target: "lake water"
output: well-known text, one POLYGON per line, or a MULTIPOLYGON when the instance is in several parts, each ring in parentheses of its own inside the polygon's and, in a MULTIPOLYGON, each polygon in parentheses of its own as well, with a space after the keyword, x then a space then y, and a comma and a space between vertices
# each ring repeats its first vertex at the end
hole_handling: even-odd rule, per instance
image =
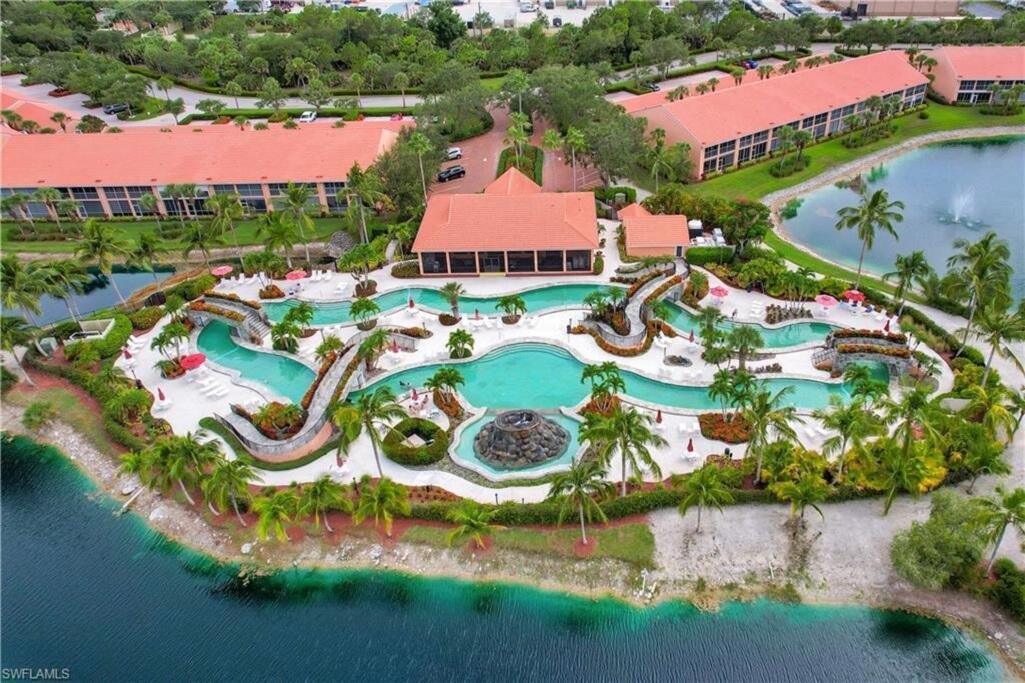
POLYGON ((73 680, 104 681, 338 680, 347 681, 629 681, 638 680, 753 681, 998 681, 1006 677, 1001 663, 968 636, 937 621, 901 613, 853 607, 790 606, 777 603, 728 604, 716 615, 674 601, 641 610, 610 600, 593 601, 521 587, 421 578, 376 571, 289 571, 243 583, 234 567, 219 565, 163 539, 133 515, 115 517, 116 503, 100 493, 58 451, 18 439, 5 445, 2 461, 3 602, 2 667, 68 667, 73 680))
MULTIPOLYGON (((946 259, 955 252, 952 244, 957 237, 975 241, 991 229, 1010 243, 1014 294, 1020 300, 1025 294, 1025 136, 984 141, 964 141, 925 146, 888 161, 864 175, 871 190, 886 189, 891 199, 905 202, 904 221, 896 225, 899 241, 887 234, 877 234, 874 246, 865 256, 865 268, 878 274, 892 271, 896 255, 922 249, 934 268, 942 275, 946 270, 946 259)), ((859 199, 853 190, 827 186, 806 195, 796 217, 785 221, 785 228, 792 238, 831 260, 856 268, 861 246, 854 230, 835 230, 836 211, 842 207, 856 205, 859 199)))

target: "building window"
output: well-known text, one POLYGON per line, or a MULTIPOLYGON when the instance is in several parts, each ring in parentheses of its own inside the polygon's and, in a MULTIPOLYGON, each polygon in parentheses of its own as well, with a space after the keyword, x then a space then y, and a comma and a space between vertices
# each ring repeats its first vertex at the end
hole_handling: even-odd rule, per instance
POLYGON ((537 270, 544 272, 564 271, 563 251, 537 251, 537 270))
POLYGON ((726 153, 734 151, 736 147, 736 140, 726 142, 719 144, 719 151, 720 155, 726 154, 726 153))
POLYGON ((730 153, 721 157, 717 161, 717 168, 721 170, 733 165, 734 163, 734 154, 730 153))
POLYGON ((705 159, 703 166, 703 172, 707 173, 715 170, 716 163, 716 159, 712 158, 713 159, 705 159))
POLYGON ((745 147, 739 151, 738 158, 739 162, 743 163, 749 161, 751 158, 751 153, 752 151, 750 147, 745 147))
POLYGON ((766 155, 767 149, 767 142, 761 142, 754 145, 751 152, 752 158, 756 159, 766 155))
POLYGON ((591 254, 590 250, 574 250, 566 252, 567 260, 567 270, 579 272, 591 270, 591 262, 590 260, 591 254))
POLYGON ((421 258, 423 266, 423 272, 426 274, 433 274, 448 273, 447 255, 443 252, 429 252, 421 254, 421 258))
POLYGON ((970 103, 972 100, 972 93, 968 92, 959 92, 957 96, 956 101, 960 103, 970 103))
POLYGON ((490 252, 479 252, 478 255, 479 268, 480 272, 489 273, 496 273, 505 272, 505 252, 495 251, 490 252))
POLYGON ((507 253, 508 263, 508 272, 512 273, 519 272, 532 272, 536 271, 535 262, 535 255, 533 251, 513 251, 507 253))
POLYGON ((473 273, 477 272, 476 265, 476 254, 473 252, 450 252, 449 256, 450 273, 473 273))

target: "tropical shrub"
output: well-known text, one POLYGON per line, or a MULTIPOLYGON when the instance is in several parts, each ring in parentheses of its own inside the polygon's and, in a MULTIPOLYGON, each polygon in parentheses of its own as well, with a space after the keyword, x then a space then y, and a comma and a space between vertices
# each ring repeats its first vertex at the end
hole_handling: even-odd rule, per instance
POLYGON ((391 270, 392 276, 401 279, 416 278, 421 275, 418 261, 413 260, 403 261, 394 265, 391 270))
POLYGON ((187 301, 191 301, 205 294, 216 286, 217 282, 217 278, 209 273, 204 273, 194 278, 181 283, 165 291, 167 296, 177 295, 187 301))
POLYGON ((449 434, 435 423, 425 419, 414 417, 409 417, 400 421, 386 434, 382 444, 385 455, 394 462, 408 466, 420 466, 433 464, 441 460, 447 452, 449 444, 449 434), (421 446, 411 446, 404 443, 411 435, 416 435, 427 443, 421 446))
POLYGON ((602 275, 604 268, 604 258, 603 253, 599 252, 594 255, 593 263, 592 274, 597 275, 602 275))
POLYGON ((133 323, 125 314, 115 313, 111 316, 115 322, 112 328, 103 339, 80 341, 65 345, 64 351, 66 359, 73 360, 88 349, 95 351, 98 357, 102 359, 113 357, 119 353, 124 346, 133 330, 133 323))
POLYGON ((251 276, 261 271, 275 279, 283 277, 288 270, 286 260, 278 254, 263 251, 246 254, 242 258, 242 265, 243 271, 247 276, 251 276))
POLYGON ((25 427, 32 431, 36 431, 51 421, 56 415, 56 410, 51 402, 40 400, 31 402, 25 409, 22 416, 22 422, 25 427))
POLYGON ((730 246, 692 246, 687 249, 685 255, 687 263, 694 266, 703 266, 710 263, 725 263, 731 260, 734 252, 734 248, 730 246))
POLYGON ((993 566, 995 581, 989 590, 990 598, 1019 622, 1025 622, 1025 571, 1021 570, 1009 558, 999 558, 993 566))
POLYGON ((0 393, 6 393, 11 388, 16 385, 18 381, 18 377, 4 366, 0 366, 0 393))
POLYGON ((923 522, 913 522, 910 528, 895 535, 891 545, 891 559, 897 573, 914 585, 934 590, 965 585, 974 581, 973 573, 981 559, 986 542, 973 525, 976 513, 967 499, 951 491, 942 491, 933 495, 929 518, 923 522))
POLYGON ((164 314, 163 308, 156 306, 148 306, 127 314, 135 330, 143 331, 151 329, 160 319, 164 314))
POLYGON ((810 164, 810 157, 802 155, 798 157, 791 156, 771 164, 768 170, 771 175, 778 178, 786 177, 804 169, 810 164))
POLYGON ((709 287, 709 282, 707 276, 703 273, 696 271, 691 271, 688 280, 685 284, 681 296, 682 301, 693 308, 698 308, 702 299, 708 295, 709 287))
POLYGON ((620 203, 621 206, 631 204, 637 202, 636 188, 625 186, 611 186, 609 187, 599 187, 594 190, 595 197, 607 204, 616 204, 616 195, 623 194, 625 199, 620 203))

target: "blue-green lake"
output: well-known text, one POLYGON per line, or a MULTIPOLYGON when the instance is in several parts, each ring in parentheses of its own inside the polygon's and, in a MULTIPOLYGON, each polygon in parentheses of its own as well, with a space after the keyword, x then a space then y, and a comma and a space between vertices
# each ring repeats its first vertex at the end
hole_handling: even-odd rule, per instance
POLYGON ((788 605, 766 601, 726 605, 718 613, 705 613, 675 601, 640 610, 612 600, 589 600, 505 584, 478 584, 373 571, 292 570, 242 581, 237 567, 221 565, 186 550, 149 530, 137 516, 115 517, 116 503, 100 493, 56 450, 20 438, 5 444, 0 470, 2 476, 3 600, 0 609, 4 628, 1 667, 66 667, 74 681, 578 681, 965 681, 1000 681, 1007 675, 1000 661, 962 632, 937 621, 903 613, 864 608, 788 605))
MULTIPOLYGON (((1014 273, 1012 285, 1017 299, 1025 295, 1025 136, 976 141, 961 141, 925 146, 887 161, 864 176, 871 190, 886 189, 891 199, 905 202, 904 221, 897 225, 898 240, 887 234, 877 234, 873 247, 865 256, 866 269, 883 274, 892 270, 896 255, 922 249, 934 268, 942 274, 946 269, 947 258, 954 253, 953 242, 957 237, 975 241, 991 229, 1009 242, 1014 273)), ((852 267, 856 266, 861 245, 854 230, 835 230, 836 212, 841 207, 858 204, 858 195, 852 190, 829 186, 806 194, 795 218, 785 220, 786 230, 794 239, 829 259, 852 267)))

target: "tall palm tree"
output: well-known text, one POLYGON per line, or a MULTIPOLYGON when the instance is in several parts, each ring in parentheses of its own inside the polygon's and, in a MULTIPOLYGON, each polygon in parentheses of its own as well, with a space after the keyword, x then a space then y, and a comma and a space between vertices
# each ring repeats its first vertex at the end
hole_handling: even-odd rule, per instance
MULTIPOLYGON (((330 354, 339 352, 345 348, 345 343, 338 337, 334 335, 327 335, 317 347, 315 351, 315 358, 322 363, 327 360, 330 354)), ((321 332, 323 336, 323 328, 321 332)))
POLYGON ((1009 443, 1016 423, 1015 418, 1012 412, 1013 406, 1008 400, 1008 391, 1003 385, 999 384, 991 387, 984 385, 973 385, 965 388, 965 395, 967 402, 962 410, 963 414, 973 420, 981 420, 982 425, 986 428, 991 438, 999 442, 1003 442, 999 437, 1001 430, 1007 437, 1006 442, 1009 443))
POLYGON ((799 517, 803 521, 806 508, 811 507, 824 518, 824 514, 818 503, 825 501, 831 493, 831 487, 817 474, 808 472, 796 481, 788 479, 774 483, 770 488, 779 499, 791 503, 791 520, 799 517))
POLYGON ((738 368, 741 372, 746 370, 746 360, 764 346, 764 341, 761 335, 753 325, 738 325, 731 330, 726 339, 726 344, 738 358, 738 368))
POLYGON ((701 514, 702 508, 714 508, 722 511, 723 506, 732 503, 734 498, 727 485, 723 470, 711 463, 707 463, 701 468, 683 477, 682 484, 684 495, 680 502, 679 509, 681 515, 685 515, 690 508, 697 508, 697 519, 695 531, 700 533, 701 514))
POLYGON ((205 200, 205 207, 212 213, 211 226, 222 235, 227 232, 231 232, 237 256, 241 259, 242 255, 234 222, 242 219, 244 212, 238 193, 215 193, 205 200))
POLYGON ((522 147, 529 142, 529 137, 526 131, 527 116, 516 112, 509 114, 510 122, 505 134, 504 143, 514 148, 515 157, 515 166, 520 169, 520 161, 522 153, 522 147))
POLYGON ((657 194, 659 187, 659 180, 660 174, 664 171, 669 174, 672 170, 672 166, 668 152, 665 146, 665 131, 660 128, 656 128, 651 135, 651 146, 648 150, 648 159, 650 170, 655 182, 655 191, 657 194))
POLYGON ((947 265, 951 272, 951 286, 954 290, 948 293, 961 300, 967 300, 968 312, 968 324, 963 330, 962 342, 958 354, 963 350, 972 331, 975 316, 982 302, 989 302, 1008 299, 1009 281, 1011 270, 1009 262, 1010 256, 1010 249, 1007 241, 999 238, 996 232, 990 230, 981 239, 974 243, 962 238, 956 239, 953 243, 958 252, 948 258, 947 265))
POLYGON ((900 302, 897 313, 898 317, 902 314, 906 302, 907 294, 913 286, 924 287, 925 283, 933 271, 923 251, 917 250, 907 255, 897 255, 895 262, 895 270, 883 275, 883 280, 895 280, 897 284, 894 295, 900 302))
POLYGON ((851 387, 851 398, 864 400, 867 404, 873 404, 888 395, 888 386, 886 382, 875 378, 869 366, 860 364, 851 364, 845 370, 843 376, 844 383, 851 387))
POLYGON ((295 492, 290 488, 258 496, 253 503, 253 510, 258 516, 256 529, 260 540, 265 540, 272 532, 279 541, 287 541, 287 535, 285 526, 294 520, 298 503, 295 492))
POLYGON ((8 352, 14 359, 22 375, 30 385, 34 386, 35 384, 22 365, 20 360, 15 353, 15 349, 20 346, 26 346, 34 340, 33 328, 29 327, 22 318, 11 316, 0 316, 0 349, 8 352))
POLYGON ((155 194, 148 192, 138 199, 139 209, 146 214, 152 214, 156 222, 157 233, 162 235, 161 219, 161 215, 159 207, 159 200, 155 194))
POLYGON ((547 498, 560 504, 558 523, 562 523, 568 513, 574 508, 578 511, 582 543, 588 545, 585 522, 590 522, 596 519, 605 523, 608 518, 598 502, 614 492, 614 485, 605 480, 606 472, 598 461, 575 461, 569 470, 555 475, 551 481, 547 498))
POLYGON ((239 502, 249 504, 252 500, 252 495, 249 489, 249 482, 255 479, 256 475, 252 466, 240 459, 228 460, 222 458, 215 463, 208 476, 201 481, 201 489, 208 502, 221 510, 225 509, 230 504, 241 526, 247 526, 239 508, 239 502))
POLYGON ((39 188, 32 194, 32 200, 44 204, 51 218, 55 219, 58 232, 63 234, 63 231, 60 220, 60 215, 56 206, 58 202, 66 197, 58 190, 54 188, 39 188))
POLYGON ((840 396, 830 396, 828 409, 819 409, 814 412, 814 417, 822 421, 824 427, 837 433, 825 440, 822 447, 823 453, 827 455, 837 453, 837 478, 843 478, 848 444, 858 450, 866 438, 880 435, 886 431, 873 413, 865 407, 864 401, 858 397, 846 404, 840 396))
POLYGON ((182 257, 187 259, 192 252, 198 249, 201 253, 206 267, 210 267, 209 257, 211 248, 223 243, 222 238, 214 232, 210 225, 196 222, 189 225, 182 238, 185 245, 182 252, 182 257))
POLYGON ((571 165, 573 177, 573 191, 577 191, 577 153, 583 153, 587 148, 587 142, 581 130, 573 126, 569 126, 566 131, 565 138, 565 145, 569 152, 571 160, 571 165))
POLYGON ((482 549, 486 547, 485 539, 506 528, 505 527, 491 522, 497 511, 488 509, 473 500, 463 499, 458 505, 450 510, 446 516, 447 520, 457 526, 448 535, 447 541, 450 546, 466 540, 472 540, 478 549, 482 549))
POLYGON ((453 318, 460 319, 459 304, 459 299, 465 292, 463 285, 455 281, 447 283, 439 289, 441 295, 448 299, 452 312, 453 318))
POLYGON ((357 349, 357 357, 363 360, 368 371, 373 370, 375 361, 386 348, 391 337, 385 329, 377 329, 364 338, 357 349))
POLYGON ((298 229, 300 241, 304 247, 306 262, 311 264, 308 242, 306 236, 307 231, 313 232, 313 221, 306 212, 307 203, 315 194, 315 189, 307 185, 289 182, 285 189, 282 207, 291 213, 294 222, 298 229))
POLYGON ((99 222, 94 219, 88 219, 85 223, 76 253, 77 258, 96 263, 101 273, 109 277, 119 299, 124 304, 125 300, 114 278, 110 277, 115 259, 128 257, 131 249, 126 241, 124 231, 109 224, 99 222))
POLYGON ((793 386, 787 386, 773 394, 769 390, 755 391, 743 413, 749 429, 748 454, 757 456, 755 483, 761 482, 762 466, 765 446, 767 446, 772 436, 781 437, 792 440, 796 439, 796 433, 790 423, 804 421, 797 416, 794 406, 784 405, 784 401, 793 391, 793 386))
POLYGON ((62 132, 67 133, 67 124, 72 120, 70 116, 64 112, 58 112, 53 113, 50 118, 51 121, 55 123, 60 127, 62 132))
POLYGON ((993 545, 993 550, 987 565, 987 573, 991 572, 997 556, 1003 538, 1008 527, 1015 529, 1020 534, 1025 535, 1025 489, 1019 487, 1011 491, 1007 491, 1000 485, 995 488, 996 497, 976 499, 972 500, 978 509, 978 522, 988 542, 993 545))
POLYGON ((257 238, 264 243, 265 249, 268 253, 283 252, 289 269, 292 269, 291 251, 299 238, 298 230, 289 216, 282 212, 267 212, 259 217, 257 225, 257 238))
MULTIPOLYGON (((983 306, 979 309, 975 322, 978 329, 982 332, 980 336, 990 347, 981 384, 985 388, 991 370, 994 356, 998 355, 1014 364, 1020 371, 1025 372, 1021 361, 1014 352, 1013 347, 1007 342, 1016 342, 1025 340, 1025 312, 1009 313, 1000 303, 994 302, 983 306)), ((961 328, 956 334, 964 334, 968 328, 961 328)))
POLYGON ((358 163, 354 163, 348 172, 346 184, 339 192, 339 198, 351 208, 355 204, 360 221, 361 238, 364 243, 369 243, 369 235, 366 223, 366 207, 374 207, 379 205, 385 208, 393 206, 391 198, 384 192, 382 179, 375 169, 371 168, 362 171, 358 163))
POLYGON ((396 515, 408 515, 411 508, 406 487, 382 476, 374 487, 369 485, 368 477, 364 477, 360 487, 360 495, 353 514, 353 522, 361 525, 366 519, 373 518, 376 526, 383 526, 386 536, 391 537, 391 533, 393 520, 396 515))
POLYGON ((408 142, 410 148, 416 155, 418 160, 424 203, 426 206, 427 198, 426 177, 423 162, 423 157, 432 151, 433 146, 429 138, 421 132, 417 131, 410 135, 408 142))
POLYGON ((651 431, 650 427, 652 420, 651 416, 639 413, 636 409, 617 405, 608 416, 588 413, 580 430, 580 440, 587 443, 596 453, 599 461, 607 468, 616 455, 621 459, 621 495, 626 495, 628 465, 633 472, 640 473, 642 464, 655 476, 661 478, 661 470, 650 449, 666 445, 665 439, 651 431))
POLYGON ((52 294, 63 300, 73 320, 78 323, 77 307, 74 303, 73 295, 84 294, 86 285, 93 279, 81 264, 73 260, 54 261, 49 267, 50 276, 53 280, 53 286, 48 288, 52 294))
POLYGON ((465 380, 462 374, 457 368, 450 366, 444 366, 437 369, 434 374, 425 381, 424 385, 427 389, 440 392, 447 401, 451 401, 455 396, 455 391, 458 386, 464 384, 465 380))
POLYGON ((159 281, 154 267, 159 261, 159 255, 164 250, 157 236, 151 233, 140 233, 137 241, 129 254, 126 263, 130 266, 150 271, 155 282, 159 281))
POLYGON ((323 474, 312 482, 302 486, 299 492, 297 513, 301 516, 313 516, 315 528, 319 529, 321 516, 327 532, 333 532, 326 514, 331 510, 340 509, 348 513, 352 513, 352 502, 348 495, 348 488, 334 480, 329 474, 323 474))
POLYGON ((365 392, 353 403, 340 406, 332 415, 332 422, 342 431, 339 443, 339 455, 343 452, 347 453, 352 444, 365 432, 371 443, 379 475, 384 476, 380 458, 380 451, 383 438, 382 431, 390 431, 392 423, 402 419, 406 416, 405 410, 397 403, 395 394, 388 386, 382 386, 371 392, 365 392))
POLYGON ((863 192, 859 206, 840 208, 837 213, 839 219, 836 224, 836 230, 855 229, 862 244, 856 280, 854 286, 856 290, 860 284, 864 258, 866 251, 871 249, 878 231, 887 232, 897 239, 898 235, 893 225, 904 220, 901 211, 905 206, 903 202, 896 200, 890 201, 886 190, 877 190, 870 195, 863 192))

